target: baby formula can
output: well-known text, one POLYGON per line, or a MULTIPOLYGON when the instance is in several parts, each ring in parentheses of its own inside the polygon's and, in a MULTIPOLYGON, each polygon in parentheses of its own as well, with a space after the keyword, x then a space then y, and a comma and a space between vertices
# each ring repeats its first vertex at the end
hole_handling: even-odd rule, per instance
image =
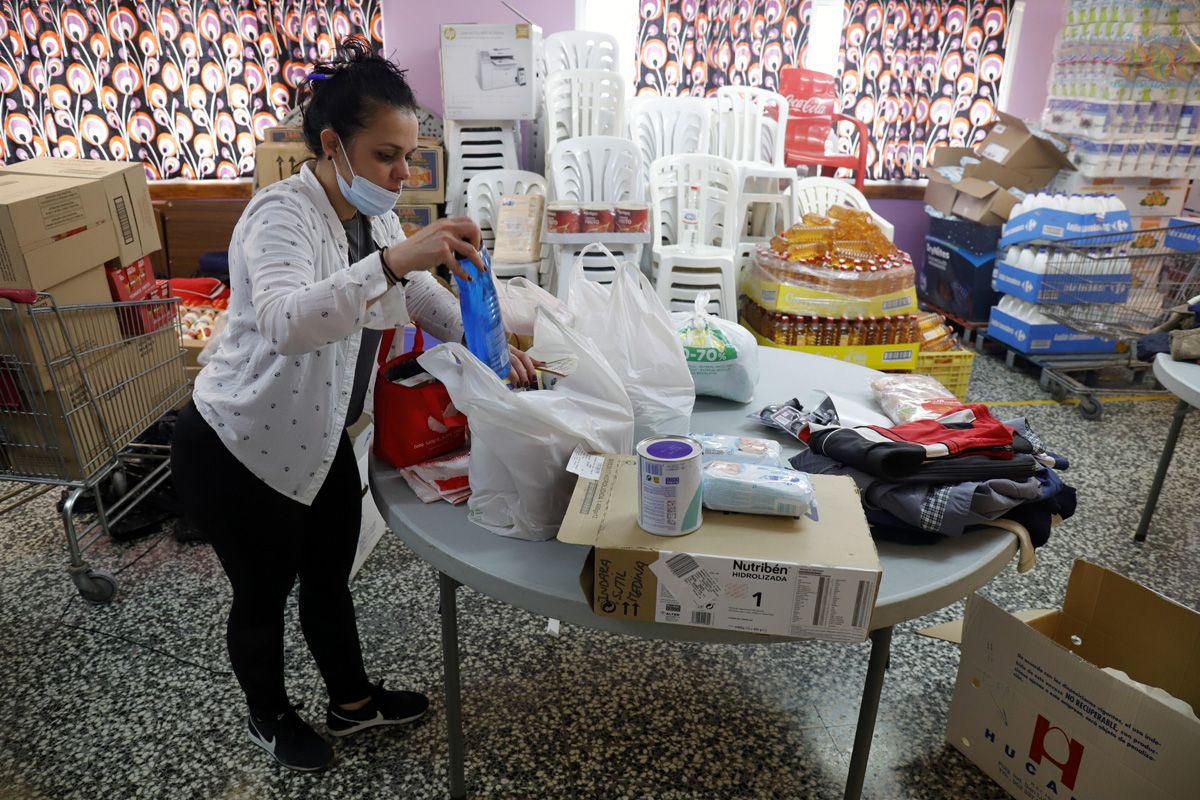
POLYGON ((687 436, 657 436, 642 440, 637 446, 639 477, 638 504, 638 522, 640 527, 649 533, 665 536, 679 536, 693 532, 702 525, 702 459, 703 449, 699 442, 687 436))

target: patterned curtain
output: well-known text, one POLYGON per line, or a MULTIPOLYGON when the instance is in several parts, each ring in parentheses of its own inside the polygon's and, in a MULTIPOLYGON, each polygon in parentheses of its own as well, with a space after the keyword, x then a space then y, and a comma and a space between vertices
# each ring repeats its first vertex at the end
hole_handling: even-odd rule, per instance
MULTIPOLYGON (((872 138, 868 145, 868 178, 882 180, 916 179, 930 149, 941 143, 966 147, 980 140, 992 120, 1002 72, 1012 0, 968 0, 964 2, 915 2, 911 0, 887 0, 883 2, 852 1, 841 45, 840 91, 842 111, 866 122, 872 138)), ((841 132, 840 150, 854 152, 857 136, 851 131, 841 132)))
POLYGON ((144 161, 149 178, 231 178, 252 174, 255 143, 292 108, 309 63, 333 56, 336 42, 350 35, 366 35, 376 48, 382 48, 382 19, 379 0, 70 0, 37 2, 0 2, 0 163, 43 155, 144 161))
POLYGON ((638 47, 638 94, 685 95, 712 95, 719 87, 727 85, 749 85, 776 90, 779 70, 782 66, 798 63, 806 48, 809 16, 812 0, 707 0, 640 0, 640 23, 638 47))
MULTIPOLYGON (((937 144, 967 145, 979 140, 994 114, 1013 0, 874 0, 848 0, 840 50, 839 88, 841 109, 867 123, 872 138, 868 145, 868 180, 917 179, 930 148, 937 144)), ((780 67, 804 63, 813 0, 709 0, 640 0, 638 94, 712 94, 723 84, 751 84, 776 89, 780 67)), ((858 136, 850 124, 839 125, 839 151, 855 152, 858 136)))

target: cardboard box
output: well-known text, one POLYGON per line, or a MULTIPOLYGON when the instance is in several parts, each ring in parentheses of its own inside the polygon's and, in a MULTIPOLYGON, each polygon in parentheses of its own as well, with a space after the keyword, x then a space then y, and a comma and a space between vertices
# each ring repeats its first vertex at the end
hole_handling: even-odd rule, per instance
POLYGON ((929 215, 929 236, 954 246, 970 254, 980 256, 995 255, 1003 226, 997 225, 984 225, 966 220, 929 215))
POLYGON ((1103 338, 1080 332, 1061 324, 1032 324, 1008 314, 994 306, 989 315, 987 336, 1008 345, 1020 352, 1030 354, 1087 353, 1111 353, 1117 351, 1117 340, 1103 338))
POLYGON ((64 339, 59 321, 48 307, 32 312, 28 307, 18 307, 15 314, 5 315, 5 324, 10 321, 16 323, 6 332, 0 326, 0 344, 8 344, 4 348, 20 365, 26 381, 48 391, 54 387, 51 364, 61 382, 70 382, 77 369, 68 356, 74 349, 86 369, 103 354, 103 349, 118 344, 122 337, 115 309, 110 305, 93 305, 110 303, 109 287, 103 267, 95 267, 46 290, 60 309, 60 317, 68 329, 69 339, 64 339), (70 308, 74 306, 95 306, 90 308, 70 308))
POLYGON ((145 256, 123 266, 105 266, 105 272, 110 290, 111 300, 119 302, 145 299, 154 288, 156 281, 150 259, 145 256))
POLYGON ((39 157, 11 165, 6 169, 18 174, 75 178, 99 182, 106 197, 108 212, 118 249, 115 259, 116 264, 129 264, 162 248, 143 163, 139 161, 133 162, 39 157))
POLYGON ((746 272, 742 282, 742 292, 765 310, 791 314, 826 316, 873 317, 918 313, 916 290, 912 288, 873 297, 857 297, 813 290, 800 285, 780 282, 756 266, 746 272))
POLYGON ((763 336, 743 319, 739 322, 752 333, 758 343, 780 349, 813 354, 844 361, 875 369, 901 371, 906 371, 915 366, 918 350, 918 343, 882 345, 842 346, 792 346, 778 344, 763 336))
POLYGON ((443 148, 437 140, 423 137, 418 140, 418 147, 409 157, 409 177, 405 180, 400 199, 400 204, 437 204, 445 201, 446 186, 445 163, 443 148))
POLYGON ((535 119, 541 99, 541 81, 536 62, 541 50, 542 31, 537 25, 517 24, 441 24, 440 66, 444 117, 453 120, 494 120, 535 119))
POLYGON ((1158 250, 1164 246, 1166 239, 1166 229, 1169 225, 1171 218, 1143 216, 1133 218, 1133 229, 1129 246, 1130 253, 1145 255, 1149 251, 1158 250))
POLYGON ((178 317, 175 303, 161 302, 172 299, 169 281, 154 281, 141 292, 142 296, 130 299, 139 304, 117 309, 119 323, 124 336, 129 337, 143 335, 159 329, 169 324, 173 324, 178 317))
POLYGON ((927 235, 925 257, 917 272, 917 283, 920 297, 966 321, 986 321, 991 308, 1000 297, 992 288, 993 268, 996 256, 995 250, 978 256, 957 245, 927 235))
POLYGON ((998 185, 978 178, 968 177, 953 182, 940 171, 931 169, 926 171, 927 185, 924 197, 924 202, 944 214, 957 216, 984 225, 998 225, 1007 220, 1018 199, 1015 195, 998 185))
POLYGON ((1200 778, 1200 722, 1101 669, 1117 668, 1137 681, 1159 688, 1200 709, 1200 614, 1105 568, 1077 559, 1072 570, 1062 608, 1023 622, 976 593, 969 599, 963 631, 961 661, 947 725, 946 740, 1018 800, 1130 800, 1181 800, 1195 798, 1200 778))
POLYGON ((811 476, 819 506, 802 519, 706 512, 701 528, 685 537, 663 537, 646 533, 636 524, 638 465, 633 456, 608 456, 598 481, 580 477, 558 535, 560 541, 593 547, 579 578, 585 595, 598 615, 634 620, 711 627, 764 634, 861 642, 867 635, 882 570, 853 482, 842 476, 811 476), (675 573, 685 561, 708 575, 707 585, 717 593, 706 601, 671 592, 666 585, 681 586, 675 573))
POLYGON ((1067 194, 1104 195, 1116 195, 1124 204, 1132 217, 1144 216, 1169 217, 1182 213, 1189 190, 1189 180, 1185 178, 1176 179, 1128 178, 1109 177, 1105 178, 1089 178, 1077 172, 1059 173, 1053 184, 1053 191, 1067 194))
POLYGON ((1128 297, 1132 281, 1131 273, 1091 274, 1037 273, 1021 269, 1014 265, 1002 262, 996 267, 995 278, 996 289, 1005 294, 1010 294, 1032 303, 1076 304, 1085 303, 1123 303, 1128 297))
POLYGON ((1071 246, 1086 246, 1090 244, 1097 246, 1111 247, 1129 240, 1133 221, 1127 212, 1111 212, 1104 215, 1080 214, 1046 208, 1041 208, 1019 215, 1004 226, 1000 243, 1001 248, 1033 241, 1057 241, 1074 240, 1071 246))
POLYGON ((997 119, 985 137, 975 149, 979 156, 1017 174, 1025 179, 1025 185, 1015 183, 1009 184, 1027 191, 1043 187, 1061 170, 1074 170, 1068 154, 1069 146, 1065 139, 1040 131, 1032 131, 1023 121, 1009 114, 998 112, 997 119))
POLYGON ((541 261, 541 237, 543 217, 544 196, 535 194, 520 195, 504 195, 499 198, 499 205, 494 223, 495 243, 492 258, 499 263, 525 263, 541 261))
POLYGON ((117 242, 112 230, 104 187, 95 180, 25 174, 9 167, 0 170, 0 288, 46 290, 115 257, 118 253, 117 242))
POLYGON ((429 225, 434 220, 438 218, 436 205, 429 204, 423 205, 407 205, 399 204, 394 208, 406 237, 411 236, 421 229, 429 225))
POLYGON ((302 128, 290 126, 279 126, 266 129, 263 141, 256 146, 255 155, 254 192, 296 174, 303 163, 314 158, 303 137, 302 128))

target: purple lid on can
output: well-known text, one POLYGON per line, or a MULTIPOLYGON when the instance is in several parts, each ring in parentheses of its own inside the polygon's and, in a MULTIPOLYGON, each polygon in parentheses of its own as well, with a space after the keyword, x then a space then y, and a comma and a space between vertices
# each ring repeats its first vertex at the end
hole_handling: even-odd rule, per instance
POLYGON ((645 451, 648 456, 659 459, 670 460, 685 458, 694 454, 696 450, 695 445, 688 441, 676 439, 666 439, 654 442, 647 446, 645 451))

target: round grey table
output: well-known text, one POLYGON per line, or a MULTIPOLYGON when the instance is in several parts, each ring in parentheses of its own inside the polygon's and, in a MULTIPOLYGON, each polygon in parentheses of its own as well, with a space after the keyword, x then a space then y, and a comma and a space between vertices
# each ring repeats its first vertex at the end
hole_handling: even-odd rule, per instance
POLYGON ((1145 541, 1149 527, 1181 430, 1184 419, 1191 407, 1200 407, 1200 364, 1175 361, 1169 354, 1161 353, 1156 356, 1153 366, 1154 375, 1160 384, 1179 399, 1152 484, 1135 536, 1135 541, 1145 541))
MULTIPOLYGON (((628 621, 595 615, 577 581, 589 548, 557 541, 531 542, 502 538, 468 522, 466 509, 443 503, 425 504, 418 500, 397 470, 371 456, 370 487, 387 524, 409 548, 439 571, 445 687, 450 764, 450 797, 466 798, 459 674, 456 591, 461 584, 526 611, 582 626, 649 638, 731 643, 795 642, 791 639, 678 625, 628 621)), ((952 605, 988 582, 1010 562, 1016 551, 1016 537, 1001 529, 984 528, 928 546, 909 546, 886 542, 876 543, 884 573, 871 621, 871 650, 844 797, 857 799, 861 794, 894 625, 952 605)), ((695 432, 739 434, 776 438, 790 455, 799 449, 798 441, 746 418, 750 411, 795 397, 807 408, 823 400, 822 389, 874 406, 868 382, 881 373, 849 363, 784 350, 760 347, 760 380, 753 402, 744 405, 710 398, 697 398, 692 425, 695 432)))

